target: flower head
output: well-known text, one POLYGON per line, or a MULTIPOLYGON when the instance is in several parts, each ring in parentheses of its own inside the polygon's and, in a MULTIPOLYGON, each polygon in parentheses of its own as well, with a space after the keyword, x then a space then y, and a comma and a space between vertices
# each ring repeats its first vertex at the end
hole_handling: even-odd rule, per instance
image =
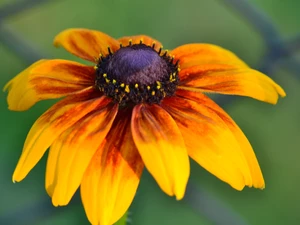
POLYGON ((164 192, 179 199, 183 198, 190 172, 189 156, 208 171, 238 190, 242 190, 244 186, 264 188, 265 184, 260 168, 253 150, 244 134, 228 114, 203 93, 210 92, 251 97, 258 100, 276 104, 279 95, 283 97, 285 93, 282 88, 264 74, 250 68, 230 51, 211 44, 190 44, 181 46, 169 52, 163 49, 161 43, 147 36, 143 35, 115 39, 99 31, 80 29, 69 29, 60 33, 55 39, 54 44, 63 47, 74 55, 93 62, 93 67, 66 60, 41 60, 35 63, 8 82, 4 89, 8 91, 8 101, 9 109, 19 111, 26 110, 40 100, 65 97, 37 119, 27 136, 21 156, 13 175, 13 181, 21 181, 37 163, 49 147, 46 175, 46 189, 55 206, 67 204, 80 185, 83 204, 89 221, 94 225, 109 225, 115 223, 126 211, 134 198, 144 166, 144 164, 164 192))

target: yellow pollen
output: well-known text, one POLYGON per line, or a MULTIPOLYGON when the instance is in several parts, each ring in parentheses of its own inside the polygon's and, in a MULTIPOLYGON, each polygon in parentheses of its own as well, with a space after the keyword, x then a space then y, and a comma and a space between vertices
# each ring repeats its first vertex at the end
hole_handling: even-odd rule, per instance
POLYGON ((152 88, 149 86, 147 86, 147 89, 150 90, 152 88))
POLYGON ((132 39, 129 39, 129 45, 132 45, 132 39))
POLYGON ((104 73, 103 76, 105 79, 107 76, 107 74, 104 73))
POLYGON ((135 84, 135 88, 138 88, 138 84, 135 84))
POLYGON ((143 39, 140 39, 140 44, 144 43, 143 42, 143 39))
POLYGON ((155 91, 152 91, 151 94, 153 97, 155 95, 155 91))
POLYGON ((125 84, 123 83, 119 86, 121 87, 125 87, 125 84))
POLYGON ((116 84, 116 80, 114 78, 112 82, 114 84, 116 84))
POLYGON ((96 71, 98 69, 97 65, 95 65, 94 68, 96 71))
POLYGON ((159 89, 161 88, 161 82, 157 81, 156 80, 157 86, 156 88, 159 89))
POLYGON ((180 72, 182 70, 178 67, 177 71, 180 72))
POLYGON ((105 78, 106 83, 110 83, 110 80, 106 78, 106 80, 105 78))
POLYGON ((125 92, 129 93, 130 92, 129 85, 126 85, 125 90, 125 92))

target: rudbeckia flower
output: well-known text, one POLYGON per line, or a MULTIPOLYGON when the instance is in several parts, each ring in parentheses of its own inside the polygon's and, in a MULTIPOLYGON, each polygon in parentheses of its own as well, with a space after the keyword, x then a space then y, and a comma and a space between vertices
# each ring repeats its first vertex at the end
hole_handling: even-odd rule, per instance
POLYGON ((246 137, 229 115, 203 93, 215 93, 246 96, 276 105, 279 96, 285 96, 284 90, 270 78, 256 70, 250 68, 232 52, 211 44, 189 44, 178 47, 171 51, 164 50, 160 42, 145 35, 131 36, 115 39, 99 31, 83 29, 68 29, 57 35, 54 41, 55 46, 61 46, 71 53, 94 64, 84 65, 77 62, 59 59, 37 61, 10 81, 3 89, 8 91, 7 99, 10 110, 20 111, 28 109, 40 100, 64 97, 36 120, 27 136, 22 153, 13 175, 13 181, 22 181, 49 148, 49 152, 46 170, 46 189, 56 207, 68 204, 76 190, 80 187, 82 200, 89 222, 94 225, 111 225, 121 218, 131 204, 136 192, 142 172, 145 166, 163 191, 179 200, 183 198, 190 173, 189 157, 211 173, 237 190, 241 190, 246 186, 264 189, 264 179, 254 152, 246 137))

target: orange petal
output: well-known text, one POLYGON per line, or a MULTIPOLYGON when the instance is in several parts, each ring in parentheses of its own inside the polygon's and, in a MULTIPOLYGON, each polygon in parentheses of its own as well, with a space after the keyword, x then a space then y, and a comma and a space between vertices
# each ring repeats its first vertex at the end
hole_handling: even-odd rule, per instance
MULTIPOLYGON (((52 201, 55 206, 68 204, 70 200, 80 184, 84 173, 90 162, 94 154, 109 131, 118 110, 118 104, 111 104, 109 105, 102 105, 103 108, 99 108, 94 112, 90 113, 81 119, 63 133, 54 143, 54 153, 59 145, 60 147, 59 154, 57 158, 56 167, 56 172, 51 172, 49 177, 46 175, 46 188, 51 190, 47 193, 51 193, 53 189, 52 201), (53 181, 53 174, 56 175, 53 181)), ((48 163, 47 166, 51 171, 54 165, 48 163)))
POLYGON ((243 133, 226 112, 206 96, 200 93, 196 93, 180 90, 175 94, 181 97, 165 100, 163 104, 175 119, 182 132, 184 140, 188 148, 189 155, 202 166, 220 179, 226 182, 236 189, 241 190, 245 185, 250 187, 253 186, 257 188, 264 188, 264 180, 258 163, 252 147, 243 133))
POLYGON ((130 128, 130 115, 118 115, 113 125, 111 130, 94 156, 83 178, 81 188, 81 193, 83 204, 88 218, 92 225, 109 225, 113 224, 121 218, 128 209, 135 195, 143 168, 143 163, 132 139, 130 128))
POLYGON ((13 181, 21 181, 37 163, 43 155, 47 149, 61 133, 70 127, 87 114, 105 104, 109 104, 110 99, 103 97, 95 99, 95 95, 100 94, 91 88, 67 97, 53 106, 42 115, 33 125, 27 136, 23 149, 23 151, 13 175, 13 181))
POLYGON ((177 95, 183 96, 187 98, 202 104, 211 109, 220 117, 231 131, 235 137, 238 142, 245 157, 249 166, 252 178, 252 185, 257 188, 264 188, 265 185, 262 173, 254 152, 251 145, 246 137, 242 131, 229 115, 219 106, 213 101, 209 98, 203 94, 186 91, 177 91, 177 95))
POLYGON ((163 191, 171 196, 175 195, 178 200, 184 197, 186 186, 190 172, 189 160, 182 136, 175 122, 167 112, 158 105, 136 105, 133 110, 131 127, 134 141, 147 168, 156 180, 163 191))
POLYGON ((99 54, 106 55, 109 53, 107 48, 111 48, 112 51, 116 51, 119 47, 119 43, 115 39, 111 37, 106 34, 99 31, 86 29, 68 29, 63 31, 56 36, 54 40, 54 45, 57 47, 61 46, 71 53, 83 59, 90 60, 88 61, 96 62, 99 57, 99 54))
POLYGON ((223 64, 228 65, 237 66, 241 68, 247 68, 248 66, 234 54, 231 52, 218 46, 210 44, 186 44, 188 45, 183 45, 176 48, 169 53, 175 56, 175 60, 179 60, 180 68, 183 69, 198 65, 206 65, 223 64))
POLYGON ((193 91, 210 92, 215 92, 223 94, 238 95, 251 97, 258 100, 264 101, 269 103, 276 104, 280 94, 283 98, 286 95, 283 89, 270 78, 263 74, 258 71, 248 68, 235 69, 227 65, 209 65, 204 66, 200 65, 184 69, 180 73, 181 81, 180 88, 189 90, 193 91))
POLYGON ((9 91, 7 99, 10 110, 14 110, 18 111, 27 110, 37 102, 44 99, 50 99, 59 98, 76 92, 85 88, 93 85, 94 83, 95 70, 91 67, 85 66, 75 62, 64 60, 53 60, 41 60, 33 64, 14 78, 8 82, 4 88, 4 91, 9 91))
POLYGON ((138 44, 142 42, 142 43, 146 45, 151 46, 154 44, 155 44, 155 49, 158 51, 162 46, 162 44, 158 41, 157 40, 145 35, 137 35, 135 36, 127 36, 119 38, 118 40, 123 46, 127 46, 131 43, 130 42, 133 44, 138 44))

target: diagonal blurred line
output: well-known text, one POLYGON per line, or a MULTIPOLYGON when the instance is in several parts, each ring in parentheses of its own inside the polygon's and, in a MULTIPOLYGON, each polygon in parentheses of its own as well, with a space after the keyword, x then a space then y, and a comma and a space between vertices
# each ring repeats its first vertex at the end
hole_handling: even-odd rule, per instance
POLYGON ((282 65, 286 68, 291 72, 292 72, 292 73, 297 75, 296 77, 300 78, 300 73, 299 75, 300 67, 300 62, 296 59, 292 57, 291 57, 287 59, 286 59, 279 63, 282 65))
POLYGON ((266 74, 269 74, 267 75, 271 77, 273 76, 269 75, 273 73, 274 65, 274 61, 275 63, 277 56, 278 58, 278 54, 274 54, 273 51, 266 53, 265 55, 260 61, 258 68, 258 70, 266 74))
POLYGON ((29 42, 28 42, 21 37, 17 32, 10 27, 5 25, 6 24, 0 24, 0 42, 1 42, 7 47, 14 52, 20 57, 24 60, 26 61, 26 63, 30 64, 34 62, 43 58, 50 58, 43 54, 34 46, 29 42))
MULTIPOLYGON (((228 7, 228 8, 233 9, 243 17, 245 21, 257 30, 262 36, 268 48, 269 54, 268 52, 267 57, 271 57, 273 61, 288 55, 290 54, 283 41, 279 33, 274 25, 267 15, 266 15, 256 7, 247 0, 222 0, 220 1, 228 7)), ((269 59, 265 61, 270 61, 269 59)))
MULTIPOLYGON (((277 66, 286 68, 292 73, 296 75, 299 74, 300 68, 300 62, 294 57, 292 55, 288 57, 280 56, 281 55, 272 54, 272 51, 264 57, 262 59, 259 68, 258 66, 258 70, 266 74, 271 77, 273 72, 276 68, 277 66)), ((296 76, 296 77, 300 78, 300 76, 296 76)))
POLYGON ((299 51, 300 53, 300 34, 299 34, 295 35, 295 36, 291 38, 286 41, 286 44, 288 48, 291 52, 295 52, 299 51))
POLYGON ((9 4, 0 8, 0 22, 4 19, 31 8, 34 7, 34 6, 45 2, 49 0, 23 0, 21 1, 17 1, 9 4))
MULTIPOLYGON (((291 59, 293 54, 296 50, 300 49, 300 36, 299 34, 293 38, 287 41, 282 39, 280 34, 275 27, 270 19, 262 12, 256 7, 247 0, 222 0, 221 2, 231 9, 235 9, 241 16, 261 34, 268 48, 267 52, 264 58, 261 60, 262 62, 259 66, 259 70, 269 75, 271 74, 274 66, 277 61, 282 60, 289 58, 290 60, 283 64, 288 68, 294 73, 298 75, 300 68, 300 63, 295 59, 291 59)), ((300 78, 300 76, 296 77, 300 78)))
POLYGON ((206 191, 194 185, 190 182, 187 188, 186 194, 184 200, 186 202, 198 213, 202 215, 215 225, 250 225, 240 215, 233 210, 230 209, 230 207, 219 200, 215 197, 211 195, 206 191))
POLYGON ((279 38, 280 40, 279 34, 276 28, 273 24, 271 20, 262 12, 255 7, 247 0, 222 0, 221 2, 223 3, 230 8, 235 10, 244 17, 245 21, 249 23, 261 33, 265 41, 272 42, 277 42, 279 38))

